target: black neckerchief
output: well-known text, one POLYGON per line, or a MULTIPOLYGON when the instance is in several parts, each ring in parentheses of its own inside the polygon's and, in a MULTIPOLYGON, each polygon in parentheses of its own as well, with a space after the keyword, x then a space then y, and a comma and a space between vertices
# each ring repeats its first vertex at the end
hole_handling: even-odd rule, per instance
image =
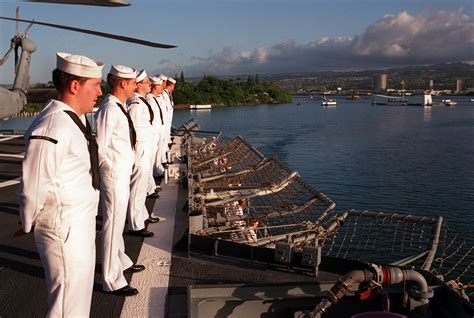
POLYGON ((150 117, 150 125, 154 124, 153 123, 154 117, 154 113, 151 106, 145 98, 141 96, 138 97, 145 103, 148 108, 149 113, 150 117))
POLYGON ((136 143, 136 132, 134 128, 133 122, 129 114, 119 102, 115 102, 127 118, 129 127, 129 132, 131 145, 132 149, 135 149, 136 143))
POLYGON ((164 125, 163 115, 161 107, 156 97, 154 95, 153 97, 157 105, 160 112, 160 117, 162 125, 164 125))
POLYGON ((171 107, 174 108, 174 103, 172 95, 172 93, 166 90, 165 91, 167 94, 169 98, 171 103, 171 107))
POLYGON ((89 122, 86 117, 86 127, 82 122, 76 113, 68 110, 63 111, 70 116, 70 117, 80 129, 84 135, 88 143, 88 151, 89 151, 91 167, 92 185, 94 189, 99 190, 100 186, 99 168, 98 151, 98 146, 96 140, 92 135, 91 127, 89 122))

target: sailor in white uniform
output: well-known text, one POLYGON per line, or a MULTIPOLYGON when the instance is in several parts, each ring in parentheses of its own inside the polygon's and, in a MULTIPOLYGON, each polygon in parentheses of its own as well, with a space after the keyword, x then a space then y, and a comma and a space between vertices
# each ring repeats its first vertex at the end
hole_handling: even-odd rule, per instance
POLYGON ((159 218, 150 216, 145 205, 146 197, 150 179, 154 146, 155 136, 155 130, 153 126, 154 118, 156 116, 150 103, 146 100, 145 95, 150 92, 151 88, 150 81, 145 70, 141 70, 137 74, 136 80, 137 86, 134 96, 127 100, 128 111, 136 131, 135 163, 133 167, 130 188, 130 196, 128 206, 127 215, 129 235, 146 237, 150 237, 155 234, 147 230, 145 222, 154 223, 158 222, 159 218))
POLYGON ((166 102, 166 116, 165 114, 166 121, 165 121, 167 136, 167 143, 170 144, 171 142, 171 130, 173 115, 174 108, 174 104, 172 92, 173 92, 176 81, 173 78, 169 77, 167 79, 166 88, 164 89, 162 94, 166 102))
POLYGON ((58 92, 58 100, 51 100, 34 121, 25 135, 26 150, 23 162, 23 173, 19 192, 20 214, 23 231, 27 233, 34 229, 35 242, 45 271, 48 294, 48 307, 47 317, 89 317, 94 278, 95 260, 95 229, 99 195, 99 176, 97 154, 97 145, 91 134, 90 126, 84 114, 92 111, 98 97, 102 95, 100 84, 102 75, 103 63, 92 60, 84 56, 57 53, 57 67, 53 72, 53 82, 58 92))
POLYGON ((97 140, 99 148, 99 155, 101 186, 101 210, 103 216, 102 239, 102 257, 103 289, 113 294, 124 296, 132 296, 138 293, 137 289, 129 286, 122 271, 137 272, 143 270, 144 266, 134 264, 125 253, 123 236, 130 190, 130 182, 134 158, 134 151, 136 140, 135 130, 124 104, 127 99, 133 95, 136 88, 136 71, 129 67, 118 65, 112 65, 107 78, 111 93, 105 97, 102 104, 95 115, 97 131, 97 140))
POLYGON ((163 80, 158 77, 150 77, 151 87, 151 91, 145 96, 147 100, 152 107, 155 115, 153 125, 155 134, 154 135, 153 149, 152 162, 152 173, 150 174, 150 178, 148 190, 149 195, 157 194, 156 190, 158 189, 156 186, 155 181, 153 177, 155 174, 159 175, 163 174, 163 169, 160 161, 159 170, 155 172, 156 167, 155 165, 157 158, 157 154, 159 151, 158 146, 161 145, 161 140, 164 135, 164 115, 163 110, 164 102, 161 94, 163 89, 162 84, 163 80))
POLYGON ((160 137, 158 141, 157 152, 155 161, 154 166, 154 176, 162 176, 164 173, 164 169, 163 164, 167 162, 166 155, 168 148, 168 142, 167 125, 168 119, 167 114, 169 109, 168 102, 164 95, 164 89, 166 89, 167 81, 168 77, 164 75, 160 74, 158 78, 162 80, 161 93, 155 97, 160 104, 161 109, 163 114, 163 124, 160 128, 160 137))

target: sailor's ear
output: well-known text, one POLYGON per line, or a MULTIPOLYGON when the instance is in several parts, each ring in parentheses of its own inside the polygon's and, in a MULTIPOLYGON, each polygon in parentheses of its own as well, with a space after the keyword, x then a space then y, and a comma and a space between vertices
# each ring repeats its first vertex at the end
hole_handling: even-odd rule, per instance
POLYGON ((119 88, 125 89, 127 87, 128 83, 131 80, 125 79, 121 79, 120 82, 119 86, 121 87, 119 88))
POLYGON ((79 91, 79 86, 80 88, 81 84, 78 80, 73 80, 69 82, 68 88, 70 93, 74 95, 77 95, 79 91))

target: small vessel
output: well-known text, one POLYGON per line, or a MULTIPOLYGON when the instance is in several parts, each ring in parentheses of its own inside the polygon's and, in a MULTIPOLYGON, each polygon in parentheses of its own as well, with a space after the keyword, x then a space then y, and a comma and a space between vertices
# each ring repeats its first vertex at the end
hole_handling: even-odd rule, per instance
POLYGON ((441 103, 448 107, 449 107, 453 106, 457 104, 458 103, 450 99, 445 99, 441 101, 441 103))
POLYGON ((328 107, 332 106, 336 106, 337 104, 337 103, 336 99, 328 99, 330 98, 323 97, 321 102, 321 106, 328 106, 328 107))
POLYGON ((211 109, 212 107, 212 105, 210 104, 206 104, 204 105, 190 105, 190 109, 198 110, 203 109, 211 109))
POLYGON ((432 106, 433 102, 432 101, 432 96, 429 94, 423 94, 425 95, 405 96, 406 95, 400 96, 374 95, 373 98, 372 104, 375 105, 401 106, 417 106, 415 105, 424 106, 432 106))
POLYGON ((355 95, 349 95, 351 96, 347 96, 346 99, 347 100, 361 100, 362 98, 361 96, 355 95))

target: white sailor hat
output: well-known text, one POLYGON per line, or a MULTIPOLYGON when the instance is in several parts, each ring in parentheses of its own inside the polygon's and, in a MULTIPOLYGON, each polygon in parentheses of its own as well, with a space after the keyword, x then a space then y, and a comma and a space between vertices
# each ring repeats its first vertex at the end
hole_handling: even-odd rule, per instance
POLYGON ((111 65, 111 67, 109 73, 110 74, 117 77, 121 78, 128 79, 136 78, 136 73, 135 69, 126 66, 120 65, 111 65))
POLYGON ((138 83, 142 81, 148 76, 145 70, 144 69, 139 71, 138 70, 136 77, 136 82, 138 83))
POLYGON ((151 84, 155 85, 159 85, 162 84, 163 80, 161 78, 157 77, 150 77, 150 80, 151 84))
POLYGON ((166 81, 168 78, 164 75, 160 74, 159 77, 161 79, 163 80, 161 81, 166 81))
POLYGON ((68 53, 58 52, 57 55, 57 69, 69 74, 74 75, 81 77, 88 78, 102 78, 102 70, 104 63, 97 61, 95 61, 85 56, 77 55, 73 55, 68 53))
POLYGON ((167 81, 173 84, 177 83, 176 82, 176 80, 170 77, 169 78, 168 76, 167 81))

